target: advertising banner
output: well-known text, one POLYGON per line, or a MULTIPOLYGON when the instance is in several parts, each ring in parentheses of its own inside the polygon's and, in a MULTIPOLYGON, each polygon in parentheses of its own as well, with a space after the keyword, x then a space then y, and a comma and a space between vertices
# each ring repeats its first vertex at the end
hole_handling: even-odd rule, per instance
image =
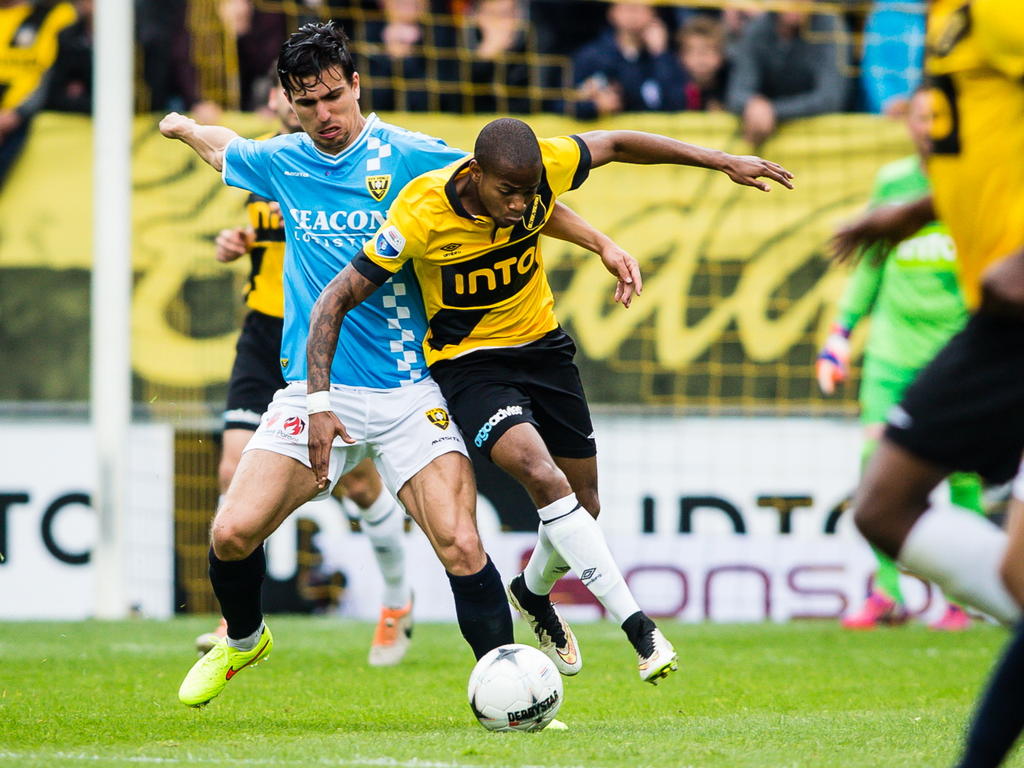
MULTIPOLYGON (((602 496, 600 521, 610 547, 642 607, 652 614, 687 621, 757 621, 840 616, 864 598, 875 566, 874 557, 844 512, 848 495, 856 487, 861 435, 855 423, 805 419, 688 419, 601 413, 596 416, 602 496)), ((382 584, 367 538, 351 531, 336 502, 331 500, 305 505, 271 539, 267 552, 271 578, 285 581, 302 571, 295 553, 301 518, 312 521, 318 529, 312 543, 321 556, 317 574, 305 573, 297 583, 325 583, 333 573, 343 573, 346 586, 337 609, 344 615, 374 620, 378 614, 382 584)), ((507 581, 522 568, 536 540, 535 532, 507 533, 509 516, 486 483, 481 483, 478 513, 484 545, 507 581)), ((425 539, 415 528, 408 536, 407 569, 416 591, 416 614, 423 620, 455 620, 448 581, 425 539)), ((603 610, 579 580, 570 575, 559 582, 553 595, 570 618, 589 621, 603 617, 603 610)), ((907 575, 904 586, 911 611, 932 619, 945 605, 939 591, 907 575)))
MULTIPOLYGON (((790 121, 758 151, 794 171, 797 189, 765 193, 732 183, 724 174, 686 167, 614 164, 594 170, 584 185, 563 200, 636 257, 644 273, 645 291, 627 312, 611 301, 615 283, 596 257, 559 240, 542 239, 542 258, 554 291, 559 319, 575 338, 592 402, 785 409, 830 406, 817 396, 810 370, 816 349, 826 334, 849 271, 831 267, 823 247, 836 226, 866 205, 877 170, 885 163, 912 151, 902 126, 878 116, 845 114, 790 121)), ((133 143, 133 365, 141 401, 220 400, 231 368, 248 258, 226 265, 215 262, 213 240, 222 228, 244 225, 246 192, 230 188, 186 147, 159 135, 156 117, 138 116, 133 143)), ((91 123, 85 117, 44 114, 35 121, 31 138, 0 198, 0 273, 5 285, 3 304, 21 319, 17 327, 0 332, 3 347, 37 360, 32 370, 0 370, 0 399, 84 399, 85 376, 58 376, 56 371, 87 364, 88 274, 91 264, 91 123), (64 355, 48 356, 57 340, 64 355)), ((603 122, 601 127, 649 131, 740 154, 754 151, 740 140, 735 117, 721 114, 626 115, 603 122)), ((426 115, 384 117, 468 149, 488 116, 426 115)), ((529 119, 539 137, 583 133, 594 127, 552 115, 529 119)), ((223 120, 245 136, 258 136, 273 126, 255 115, 226 114, 223 120)), ((859 329, 853 340, 856 353, 864 331, 859 329)))
MULTIPOLYGON (((99 532, 96 515, 90 505, 96 474, 94 437, 89 425, 26 421, 0 424, 0 561, 0 619, 79 619, 93 616, 96 593, 92 552, 99 532)), ((133 425, 129 440, 129 496, 126 523, 126 547, 124 589, 133 613, 149 617, 167 617, 173 613, 173 431, 168 425, 133 425)))

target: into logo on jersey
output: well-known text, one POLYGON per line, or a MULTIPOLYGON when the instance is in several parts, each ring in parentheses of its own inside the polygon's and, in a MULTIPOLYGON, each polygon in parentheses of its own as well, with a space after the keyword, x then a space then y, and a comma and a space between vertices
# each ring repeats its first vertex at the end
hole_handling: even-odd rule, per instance
POLYGON ((443 408, 433 408, 425 412, 427 419, 434 425, 443 430, 447 429, 450 423, 450 419, 447 411, 443 408))
POLYGON ((372 197, 379 202, 383 200, 389 190, 392 176, 389 174, 384 175, 374 175, 366 177, 366 186, 372 197))
POLYGON ((282 430, 287 433, 293 436, 299 435, 304 429, 306 425, 304 420, 296 416, 294 416, 285 420, 282 425, 282 430))
POLYGON ((288 358, 280 358, 279 361, 282 369, 286 369, 289 363, 290 359, 288 358))
POLYGON ((399 256, 404 248, 406 242, 405 238, 394 225, 389 225, 382 230, 377 236, 374 245, 378 257, 391 259, 399 256))

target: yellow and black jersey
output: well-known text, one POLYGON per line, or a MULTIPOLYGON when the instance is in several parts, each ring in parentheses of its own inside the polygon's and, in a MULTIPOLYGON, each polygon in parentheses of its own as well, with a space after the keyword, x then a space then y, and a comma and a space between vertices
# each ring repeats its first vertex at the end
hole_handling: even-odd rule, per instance
POLYGON ((58 51, 58 35, 62 30, 76 21, 77 15, 71 3, 61 2, 56 4, 26 3, 0 9, 0 110, 14 109, 35 101, 37 107, 42 105, 44 77, 55 61, 58 51))
MULTIPOLYGON (((285 236, 282 218, 276 205, 261 196, 250 194, 247 204, 248 221, 256 236, 249 253, 251 264, 250 274, 246 292, 246 305, 252 309, 276 317, 284 317, 283 276, 285 245, 285 236)), ((279 134, 271 133, 258 138, 264 140, 279 134)))
POLYGON ((491 217, 470 215, 459 200, 455 182, 468 171, 470 158, 416 178, 405 187, 391 207, 386 221, 353 264, 363 275, 379 285, 411 260, 423 297, 428 326, 423 345, 428 366, 442 360, 455 358, 478 349, 523 346, 557 327, 552 295, 544 270, 539 241, 540 231, 552 214, 557 196, 584 183, 592 163, 587 145, 576 135, 540 140, 543 168, 539 190, 520 221, 511 227, 497 228, 491 217))
POLYGON ((956 244, 964 297, 971 308, 978 306, 981 275, 988 266, 1024 245, 1024 42, 1024 9, 1018 0, 935 0, 929 12, 926 64, 934 111, 932 126, 933 153, 928 165, 938 217, 947 223, 956 244))

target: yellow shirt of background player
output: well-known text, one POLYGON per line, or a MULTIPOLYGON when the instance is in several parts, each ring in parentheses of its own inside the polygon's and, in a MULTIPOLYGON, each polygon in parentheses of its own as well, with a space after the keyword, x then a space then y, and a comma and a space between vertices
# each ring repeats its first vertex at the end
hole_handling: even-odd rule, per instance
POLYGON ((18 4, 0 9, 0 109, 15 109, 32 97, 39 94, 46 73, 55 62, 58 52, 58 36, 61 31, 76 21, 77 13, 69 2, 60 2, 49 6, 38 4, 18 4))
POLYGON ((969 307, 976 308, 980 295, 980 280, 985 268, 1024 245, 1024 78, 1024 14, 1019 0, 936 0, 929 13, 926 67, 935 111, 932 127, 933 153, 928 164, 938 216, 947 223, 957 247, 962 289, 969 307))
POLYGON ((414 179, 400 193, 378 233, 364 247, 365 255, 376 265, 393 274, 410 260, 422 292, 428 325, 424 348, 428 365, 478 349, 522 346, 557 328, 552 295, 543 266, 538 234, 552 213, 557 196, 581 185, 590 171, 590 154, 584 142, 575 136, 539 140, 544 169, 538 192, 521 221, 509 228, 497 228, 491 217, 470 215, 461 203, 455 189, 456 180, 468 172, 469 159, 414 179))

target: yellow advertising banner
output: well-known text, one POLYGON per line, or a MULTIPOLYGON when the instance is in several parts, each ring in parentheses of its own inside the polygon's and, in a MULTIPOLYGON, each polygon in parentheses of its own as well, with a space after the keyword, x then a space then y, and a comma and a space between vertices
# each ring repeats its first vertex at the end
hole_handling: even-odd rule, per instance
MULTIPOLYGON (((543 257, 556 292, 559 317, 576 338, 587 387, 597 401, 708 406, 767 406, 805 403, 813 399, 810 383, 814 349, 831 317, 848 272, 828 267, 823 248, 834 227, 866 204, 877 168, 911 150, 901 125, 869 115, 832 115, 788 124, 758 152, 790 169, 796 175, 794 192, 778 187, 767 193, 736 185, 723 175, 686 167, 611 165, 594 170, 584 186, 563 200, 638 258, 644 273, 644 292, 627 311, 611 302, 614 283, 597 258, 557 241, 545 240, 543 257)), ((221 228, 242 225, 245 192, 225 187, 219 176, 182 145, 159 136, 156 116, 139 116, 135 124, 132 216, 134 244, 133 364, 138 378, 156 385, 201 390, 227 381, 237 329, 230 321, 213 330, 205 320, 214 311, 236 317, 246 260, 227 267, 214 261, 212 240, 221 228)), ((17 270, 88 270, 92 261, 92 145, 89 119, 45 113, 37 119, 30 141, 0 197, 0 282, 17 270)), ((598 124, 581 124, 550 115, 529 119, 539 136, 612 128, 651 131, 735 153, 750 153, 730 115, 684 113, 676 115, 629 115, 598 124)), ((471 149, 477 131, 488 119, 480 116, 392 115, 385 119, 445 139, 450 145, 471 149)), ((273 127, 257 115, 230 114, 224 122, 244 135, 257 136, 273 127)))

